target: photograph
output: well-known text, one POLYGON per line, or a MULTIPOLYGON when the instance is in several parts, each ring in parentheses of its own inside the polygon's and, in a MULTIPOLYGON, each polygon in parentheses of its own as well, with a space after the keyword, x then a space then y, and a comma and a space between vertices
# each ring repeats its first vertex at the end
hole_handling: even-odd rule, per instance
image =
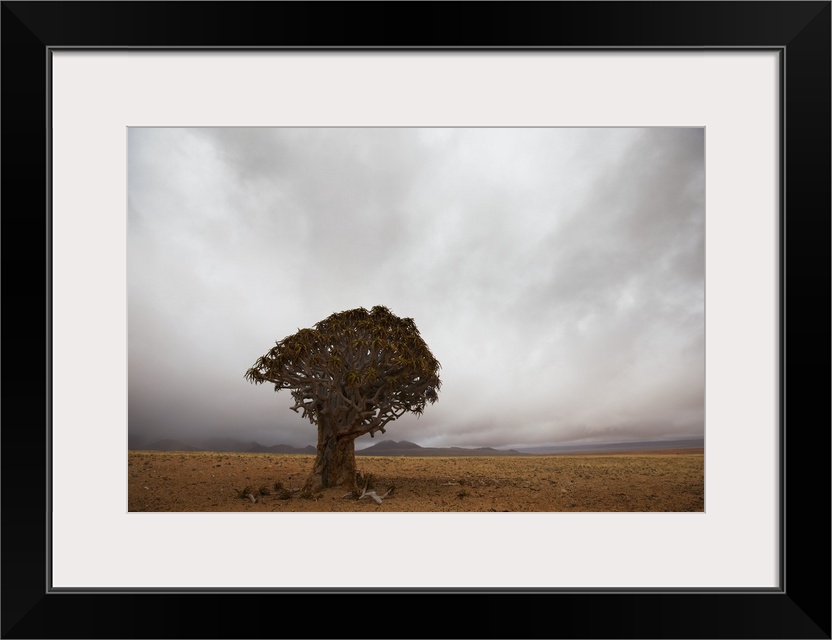
POLYGON ((705 512, 705 131, 703 127, 585 128, 133 128, 128 131, 127 281, 128 299, 128 511, 705 512))
POLYGON ((829 371, 831 2, 539 2, 533 3, 40 2, 2 0, 3 106, 3 454, 0 638, 480 637, 830 639, 829 371), (344 621, 358 602, 389 612, 416 605, 402 626, 344 621))

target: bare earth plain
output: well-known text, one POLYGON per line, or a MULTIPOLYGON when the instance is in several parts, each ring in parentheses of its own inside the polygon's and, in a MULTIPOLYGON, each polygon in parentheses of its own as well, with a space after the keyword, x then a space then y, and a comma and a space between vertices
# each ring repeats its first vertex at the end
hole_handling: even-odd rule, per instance
POLYGON ((423 457, 409 456, 357 456, 357 471, 371 482, 369 489, 382 496, 391 486, 393 490, 379 505, 370 498, 345 497, 346 489, 341 487, 304 495, 300 490, 315 460, 312 455, 255 453, 128 451, 128 511, 133 512, 654 512, 704 512, 704 453, 701 448, 597 455, 423 457))

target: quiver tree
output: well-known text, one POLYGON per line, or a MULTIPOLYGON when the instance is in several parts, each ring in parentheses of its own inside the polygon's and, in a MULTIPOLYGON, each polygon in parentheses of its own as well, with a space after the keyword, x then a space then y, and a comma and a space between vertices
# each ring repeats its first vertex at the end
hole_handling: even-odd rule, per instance
POLYGON ((276 391, 289 388, 295 403, 291 408, 317 426, 318 432, 316 461, 304 488, 312 490, 346 484, 354 489, 356 480, 354 440, 367 433, 384 432, 387 424, 408 412, 421 415, 427 403, 436 403, 441 383, 438 374, 440 365, 427 346, 411 318, 399 318, 384 306, 374 306, 371 311, 361 308, 335 313, 310 328, 302 329, 278 342, 246 372, 245 378, 254 383, 273 382, 276 391))

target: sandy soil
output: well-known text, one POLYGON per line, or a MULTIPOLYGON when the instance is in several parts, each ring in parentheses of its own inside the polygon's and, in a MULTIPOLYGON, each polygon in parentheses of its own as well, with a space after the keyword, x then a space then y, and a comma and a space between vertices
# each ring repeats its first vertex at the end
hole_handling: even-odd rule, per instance
POLYGON ((358 472, 371 478, 370 488, 382 495, 391 485, 395 490, 379 504, 368 498, 345 497, 345 488, 330 488, 319 494, 303 496, 299 490, 312 467, 313 456, 247 453, 129 451, 128 456, 128 511, 186 511, 253 512, 257 511, 322 512, 350 511, 437 512, 516 511, 535 512, 704 511, 704 455, 702 449, 621 454, 506 457, 357 457, 358 472))

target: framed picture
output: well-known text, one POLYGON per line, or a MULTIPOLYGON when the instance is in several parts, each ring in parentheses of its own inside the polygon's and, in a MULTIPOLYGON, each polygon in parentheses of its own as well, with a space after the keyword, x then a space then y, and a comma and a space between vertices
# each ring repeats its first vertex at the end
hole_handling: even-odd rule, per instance
MULTIPOLYGON (((829 522, 829 418, 830 2, 664 3, 333 3, 2 3, 5 322, 3 537, 3 637, 250 637, 282 634, 271 612, 284 607, 315 622, 309 637, 389 636, 714 637, 830 637, 829 522), (692 129, 705 141, 705 508, 699 513, 258 514, 129 512, 127 503, 128 327, 142 321, 127 312, 128 131, 211 127, 418 129, 692 129), (408 616, 407 631, 373 630, 319 614, 347 595, 356 607, 433 607, 434 616, 408 616), (463 623, 438 633, 435 621, 470 609, 463 623), (810 512, 798 507, 808 495, 821 506, 810 512)), ((167 172, 176 170, 179 148, 153 146, 167 172)), ((215 322, 206 317, 206 356, 215 322)), ((207 258, 204 286, 214 286, 207 258)))

